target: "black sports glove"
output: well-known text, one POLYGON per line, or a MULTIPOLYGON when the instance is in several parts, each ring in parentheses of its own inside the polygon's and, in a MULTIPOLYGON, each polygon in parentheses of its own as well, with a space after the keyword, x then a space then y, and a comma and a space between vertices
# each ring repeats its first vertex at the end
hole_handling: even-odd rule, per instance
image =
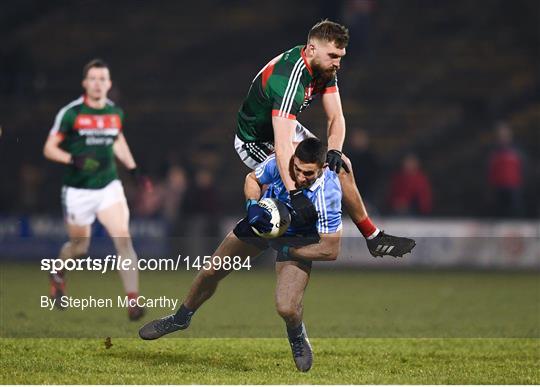
POLYGON ((317 221, 318 215, 314 205, 303 193, 304 192, 300 189, 290 191, 291 205, 296 217, 297 222, 302 225, 309 225, 313 224, 317 221))
POLYGON ((98 169, 100 165, 99 161, 87 155, 73 155, 71 160, 71 164, 76 168, 82 171, 89 172, 94 172, 98 169))
POLYGON ((339 175, 340 171, 342 167, 347 173, 350 173, 350 170, 347 164, 343 161, 342 156, 342 152, 338 150, 334 149, 327 151, 327 156, 326 161, 330 170, 335 172, 339 175))
POLYGON ((244 242, 255 246, 261 250, 264 250, 268 248, 268 240, 261 237, 256 234, 253 229, 251 225, 250 226, 246 218, 244 218, 240 221, 239 221, 233 230, 234 235, 239 239, 244 242))
POLYGON ((143 174, 139 168, 135 167, 135 168, 129 170, 130 173, 132 177, 135 181, 138 186, 145 191, 150 192, 152 192, 154 187, 152 182, 151 180, 147 175, 143 174))

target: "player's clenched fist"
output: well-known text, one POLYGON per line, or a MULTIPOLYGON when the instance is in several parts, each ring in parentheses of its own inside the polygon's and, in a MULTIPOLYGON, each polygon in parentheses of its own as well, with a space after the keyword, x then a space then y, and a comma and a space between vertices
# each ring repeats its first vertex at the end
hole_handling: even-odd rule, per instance
POLYGON ((303 193, 304 192, 300 189, 290 191, 291 205, 295 214, 296 219, 295 219, 298 223, 307 225, 315 223, 318 217, 318 215, 314 205, 303 193))
POLYGON ((351 173, 350 172, 349 168, 342 158, 342 152, 338 150, 334 149, 327 151, 327 158, 326 160, 328 164, 329 169, 339 174, 342 167, 347 173, 351 173))
POLYGON ((270 223, 271 217, 270 212, 266 209, 258 205, 257 201, 251 200, 246 203, 247 209, 247 220, 250 225, 258 231, 263 234, 271 231, 273 225, 270 223))
POLYGON ((92 172, 96 171, 99 167, 100 166, 100 162, 93 158, 89 156, 85 155, 74 155, 71 160, 71 164, 76 168, 82 171, 88 172, 92 172))
POLYGON ((138 185, 141 190, 148 192, 152 192, 154 188, 154 186, 150 177, 143 173, 139 168, 135 167, 129 171, 136 184, 138 185))

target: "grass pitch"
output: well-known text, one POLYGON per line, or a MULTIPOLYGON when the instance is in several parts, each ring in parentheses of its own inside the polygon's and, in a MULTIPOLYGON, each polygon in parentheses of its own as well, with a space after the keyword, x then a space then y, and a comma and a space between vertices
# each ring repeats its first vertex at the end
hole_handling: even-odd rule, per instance
MULTIPOLYGON (((235 273, 221 283, 215 296, 197 312, 190 329, 153 342, 145 342, 137 338, 137 330, 141 324, 127 321, 126 311, 118 308, 104 309, 50 311, 39 308, 39 297, 47 293, 47 279, 37 265, 2 264, 0 275, 0 383, 171 384, 201 383, 214 384, 350 384, 413 384, 540 383, 540 283, 537 273, 497 273, 314 271, 306 294, 304 316, 314 349, 315 357, 313 369, 307 375, 296 372, 281 320, 274 311, 273 296, 275 277, 272 271, 256 270, 251 273, 235 273), (107 350, 104 343, 106 337, 111 337, 113 346, 107 350)), ((69 274, 68 293, 79 298, 89 295, 114 298, 122 292, 117 273, 105 274, 81 272, 69 274)), ((163 295, 182 298, 195 273, 143 272, 141 276, 142 293, 150 297, 163 295)), ((173 312, 165 309, 150 309, 143 322, 173 312)))
POLYGON ((1 383, 29 383, 138 384, 279 384, 401 384, 481 384, 538 384, 540 380, 538 373, 538 340, 524 339, 312 339, 315 353, 313 370, 305 374, 296 371, 285 339, 179 339, 175 338, 148 343, 135 339, 113 339, 113 346, 107 350, 100 339, 2 339, 1 383))

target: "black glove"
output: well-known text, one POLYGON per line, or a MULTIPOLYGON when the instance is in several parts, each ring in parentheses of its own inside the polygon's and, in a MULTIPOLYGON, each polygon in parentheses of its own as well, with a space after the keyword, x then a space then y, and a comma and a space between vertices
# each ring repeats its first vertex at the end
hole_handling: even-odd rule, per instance
POLYGON ((327 156, 326 161, 330 170, 335 171, 338 175, 342 167, 347 173, 350 173, 350 170, 347 164, 343 161, 342 156, 342 152, 338 150, 332 149, 327 152, 327 156))
POLYGON ((71 160, 71 164, 76 168, 82 171, 89 172, 94 172, 100 167, 100 162, 88 155, 73 155, 71 160))
POLYGON ((290 191, 290 195, 291 203, 292 208, 296 217, 297 222, 302 225, 312 225, 317 221, 318 215, 314 205, 303 193, 304 192, 300 189, 290 191))
POLYGON ((135 168, 129 170, 130 173, 132 177, 138 186, 145 191, 149 192, 153 191, 153 184, 151 180, 147 175, 143 174, 139 168, 135 167, 135 168))
POLYGON ((256 246, 259 250, 264 250, 268 248, 268 240, 258 236, 254 231, 252 227, 248 224, 247 218, 244 218, 240 221, 239 221, 233 230, 234 235, 239 239, 244 242, 256 246))

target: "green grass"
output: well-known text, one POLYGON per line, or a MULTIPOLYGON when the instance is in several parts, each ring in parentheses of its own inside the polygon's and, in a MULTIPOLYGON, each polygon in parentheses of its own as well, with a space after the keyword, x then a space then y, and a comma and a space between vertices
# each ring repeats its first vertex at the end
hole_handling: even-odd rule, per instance
MULTIPOLYGON (((304 318, 315 350, 315 365, 308 374, 300 374, 294 368, 282 322, 275 312, 273 296, 275 281, 274 272, 259 269, 249 273, 235 273, 221 283, 215 296, 197 312, 190 329, 154 342, 144 342, 136 337, 140 324, 127 321, 126 311, 118 308, 104 309, 50 311, 39 308, 39 297, 47 292, 47 279, 37 265, 2 264, 0 272, 0 383, 111 383, 168 384, 173 383, 336 384, 413 384, 540 383, 540 283, 537 273, 407 272, 314 271, 305 296, 304 318), (105 337, 111 337, 114 345, 106 350, 103 343, 105 337)), ((68 290, 71 296, 115 297, 122 293, 117 273, 105 274, 79 272, 69 274, 68 290)), ((141 274, 142 294, 152 297, 163 295, 182 298, 195 273, 145 272, 141 274)), ((149 309, 144 321, 171 313, 165 309, 149 309)))
POLYGON ((113 347, 106 350, 101 340, 94 339, 2 339, 0 383, 127 384, 305 384, 443 384, 538 384, 540 380, 538 368, 539 356, 538 340, 527 339, 314 339, 315 360, 313 368, 309 373, 303 374, 296 371, 285 339, 163 339, 150 343, 132 339, 113 339, 113 347))

